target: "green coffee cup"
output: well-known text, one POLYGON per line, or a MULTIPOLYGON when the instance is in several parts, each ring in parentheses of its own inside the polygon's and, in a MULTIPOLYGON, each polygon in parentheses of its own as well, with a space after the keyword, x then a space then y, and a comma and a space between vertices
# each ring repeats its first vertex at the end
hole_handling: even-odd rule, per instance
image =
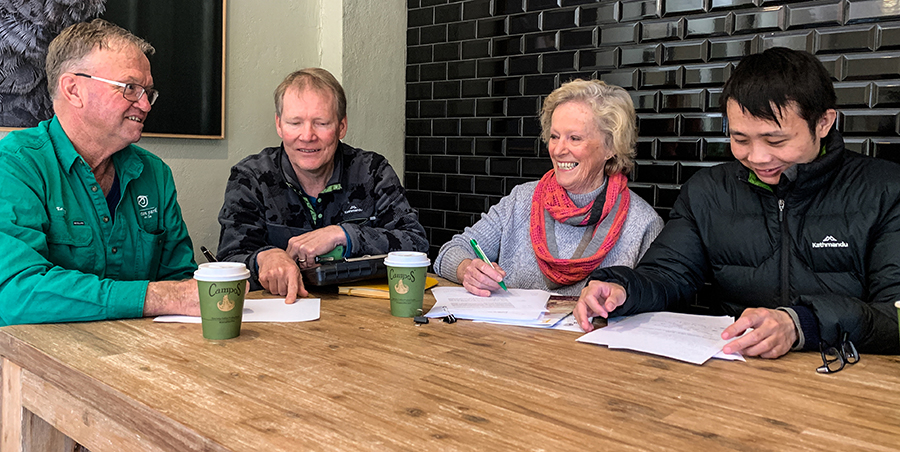
POLYGON ((224 262, 202 263, 194 274, 194 278, 198 283, 201 316, 202 332, 204 338, 215 340, 230 339, 240 335, 245 292, 250 273, 244 263, 224 262))
POLYGON ((430 261, 425 253, 417 252, 400 251, 389 253, 384 262, 387 269, 391 311, 392 315, 402 317, 414 317, 423 306, 423 301, 427 267, 430 265, 430 261))

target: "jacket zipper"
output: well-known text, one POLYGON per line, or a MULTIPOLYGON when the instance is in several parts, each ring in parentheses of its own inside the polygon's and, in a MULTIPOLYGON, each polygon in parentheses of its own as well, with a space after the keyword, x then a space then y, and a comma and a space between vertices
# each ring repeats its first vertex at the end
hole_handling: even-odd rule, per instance
POLYGON ((789 241, 790 243, 786 222, 784 217, 785 199, 778 199, 779 216, 779 220, 781 232, 781 297, 783 306, 789 306, 789 241))

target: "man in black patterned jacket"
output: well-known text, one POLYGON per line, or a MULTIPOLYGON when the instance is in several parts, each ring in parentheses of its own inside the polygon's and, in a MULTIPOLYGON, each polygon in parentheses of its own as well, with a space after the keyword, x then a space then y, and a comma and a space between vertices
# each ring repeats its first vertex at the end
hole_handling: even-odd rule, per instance
POLYGON ((424 229, 418 222, 416 211, 409 205, 397 175, 383 156, 351 147, 340 141, 347 132, 346 99, 342 86, 328 71, 318 68, 308 68, 290 74, 275 91, 276 129, 283 141, 281 146, 268 148, 244 159, 232 168, 219 218, 221 228, 218 256, 221 260, 244 262, 251 271, 251 289, 265 288, 271 293, 286 296, 286 302, 291 303, 299 296, 307 295, 301 276, 301 269, 315 266, 317 255, 341 258, 381 254, 397 250, 426 251, 428 247, 424 229))

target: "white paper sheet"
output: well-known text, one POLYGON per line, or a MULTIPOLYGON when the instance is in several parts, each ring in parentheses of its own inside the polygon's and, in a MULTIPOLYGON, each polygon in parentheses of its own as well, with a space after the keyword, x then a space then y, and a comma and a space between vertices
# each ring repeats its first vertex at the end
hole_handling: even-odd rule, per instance
POLYGON ((450 313, 460 319, 509 321, 514 320, 532 321, 538 319, 544 311, 550 295, 547 291, 537 290, 513 289, 495 292, 489 297, 481 297, 470 293, 463 287, 436 287, 431 290, 437 302, 425 316, 430 317, 442 317, 450 313))
MULTIPOLYGON (((242 319, 242 323, 255 322, 273 322, 280 323, 309 321, 320 319, 320 299, 298 299, 294 304, 286 304, 284 298, 269 298, 265 299, 245 299, 242 319)), ((201 317, 175 315, 167 315, 154 318, 154 322, 179 323, 201 323, 201 317)))
POLYGON ((702 364, 710 358, 717 354, 728 341, 721 339, 721 332, 734 322, 733 317, 723 316, 719 317, 692 315, 667 312, 653 312, 640 314, 610 322, 607 327, 599 329, 580 337, 577 341, 610 346, 608 348, 624 348, 668 357, 696 364, 702 364))

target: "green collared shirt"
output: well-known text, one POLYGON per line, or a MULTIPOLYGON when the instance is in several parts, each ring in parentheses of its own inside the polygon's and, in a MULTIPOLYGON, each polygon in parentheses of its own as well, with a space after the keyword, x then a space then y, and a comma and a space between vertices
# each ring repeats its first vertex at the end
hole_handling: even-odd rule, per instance
POLYGON ((190 238, 182 217, 171 171, 161 159, 132 144, 113 155, 113 162, 120 181, 121 197, 112 218, 103 192, 86 162, 75 150, 55 116, 33 128, 10 132, 0 143, 0 180, 4 181, 0 195, 0 275, 0 325, 142 317, 148 281, 188 279, 196 268, 190 238))

